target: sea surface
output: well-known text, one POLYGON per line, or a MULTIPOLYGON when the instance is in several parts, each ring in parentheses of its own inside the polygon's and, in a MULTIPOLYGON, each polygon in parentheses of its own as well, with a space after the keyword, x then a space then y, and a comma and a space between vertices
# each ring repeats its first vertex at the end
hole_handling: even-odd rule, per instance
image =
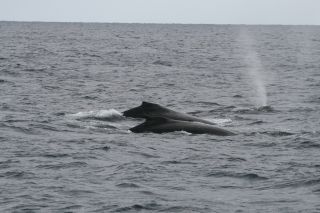
POLYGON ((320 212, 320 26, 274 26, 145 24, 46 23, 0 22, 0 212, 206 212, 289 212, 320 212), (128 129, 144 121, 122 117, 121 112, 140 105, 142 101, 152 102, 214 122, 220 127, 236 132, 235 136, 194 135, 186 132, 176 132, 161 134, 146 133, 140 134, 131 133, 128 129))

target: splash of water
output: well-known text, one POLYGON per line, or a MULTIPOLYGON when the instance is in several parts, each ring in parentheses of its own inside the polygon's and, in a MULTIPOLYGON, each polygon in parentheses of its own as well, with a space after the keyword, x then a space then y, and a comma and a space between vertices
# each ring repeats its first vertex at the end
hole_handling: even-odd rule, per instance
POLYGON ((110 109, 108 110, 104 110, 88 111, 80 112, 73 114, 67 115, 78 119, 86 119, 90 118, 100 120, 110 120, 110 121, 114 120, 118 120, 122 119, 122 113, 121 113, 114 109, 110 109))
POLYGON ((256 106, 259 107, 267 106, 267 94, 266 89, 263 78, 263 74, 264 68, 262 64, 259 56, 254 48, 254 43, 252 38, 248 33, 246 30, 242 30, 240 34, 240 38, 239 40, 242 48, 244 52, 243 57, 244 55, 244 61, 246 65, 247 69, 247 73, 249 77, 250 82, 247 82, 252 85, 256 96, 254 101, 256 106))

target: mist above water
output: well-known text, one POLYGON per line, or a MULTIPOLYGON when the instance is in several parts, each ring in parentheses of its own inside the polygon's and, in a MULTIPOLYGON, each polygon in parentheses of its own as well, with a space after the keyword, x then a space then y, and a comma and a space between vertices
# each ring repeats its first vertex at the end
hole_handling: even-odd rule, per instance
POLYGON ((267 94, 264 80, 263 75, 264 71, 265 71, 260 58, 255 48, 254 47, 254 41, 253 39, 246 30, 241 30, 239 38, 240 45, 243 51, 243 57, 245 65, 246 65, 245 74, 248 75, 248 84, 253 87, 254 91, 254 96, 253 101, 256 107, 262 107, 267 106, 267 94))

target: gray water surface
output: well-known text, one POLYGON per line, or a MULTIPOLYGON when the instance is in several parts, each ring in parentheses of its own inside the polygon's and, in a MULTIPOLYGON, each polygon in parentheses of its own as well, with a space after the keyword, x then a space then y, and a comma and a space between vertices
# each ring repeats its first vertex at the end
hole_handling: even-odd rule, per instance
POLYGON ((244 212, 320 212, 320 26, 260 26, 115 24, 39 23, 0 22, 0 212, 244 212), (218 126, 237 132, 237 136, 223 137, 208 135, 193 135, 182 131, 164 134, 132 134, 127 130, 143 121, 123 118, 121 112, 141 104, 141 101, 149 101, 216 122, 218 126))

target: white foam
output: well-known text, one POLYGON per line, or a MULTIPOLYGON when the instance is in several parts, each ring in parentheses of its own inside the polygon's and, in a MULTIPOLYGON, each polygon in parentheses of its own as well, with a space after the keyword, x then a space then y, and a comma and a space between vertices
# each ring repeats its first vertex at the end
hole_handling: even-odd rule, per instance
POLYGON ((187 135, 192 135, 192 133, 185 131, 181 130, 183 131, 177 131, 180 133, 187 135))
POLYGON ((104 119, 113 119, 120 118, 122 117, 122 113, 114 109, 111 109, 107 110, 98 110, 88 111, 80 112, 73 114, 68 115, 72 117, 73 117, 77 119, 93 118, 104 119))
POLYGON ((222 125, 227 123, 231 123, 232 121, 232 120, 228 118, 224 119, 222 118, 218 119, 220 118, 216 118, 214 119, 205 119, 207 120, 214 123, 218 125, 222 125))

